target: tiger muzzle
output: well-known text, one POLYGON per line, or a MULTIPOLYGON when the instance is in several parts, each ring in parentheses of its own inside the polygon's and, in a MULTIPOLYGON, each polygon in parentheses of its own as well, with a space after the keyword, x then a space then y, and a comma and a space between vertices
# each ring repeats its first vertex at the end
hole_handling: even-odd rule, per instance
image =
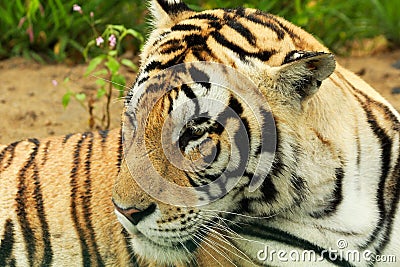
POLYGON ((154 212, 156 208, 156 204, 152 203, 147 208, 143 209, 139 209, 135 207, 128 208, 124 209, 119 207, 114 203, 114 205, 115 209, 128 219, 130 222, 136 226, 139 222, 149 215, 150 215, 154 212))

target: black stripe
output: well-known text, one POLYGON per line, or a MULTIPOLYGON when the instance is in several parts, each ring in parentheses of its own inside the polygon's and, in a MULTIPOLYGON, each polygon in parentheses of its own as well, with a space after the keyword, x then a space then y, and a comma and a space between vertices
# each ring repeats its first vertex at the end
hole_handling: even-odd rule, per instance
POLYGON ((254 45, 256 44, 255 39, 256 41, 256 38, 250 30, 242 24, 240 22, 232 20, 228 20, 226 25, 233 29, 234 30, 246 39, 249 43, 249 44, 254 45))
POLYGON ((91 200, 92 196, 91 187, 91 160, 93 145, 94 138, 92 133, 88 133, 87 136, 90 137, 87 146, 86 157, 84 165, 85 171, 85 175, 86 177, 84 183, 84 188, 87 190, 83 194, 82 199, 83 219, 84 217, 85 226, 88 233, 87 235, 90 242, 89 245, 91 248, 91 252, 95 254, 97 266, 104 266, 104 263, 99 252, 99 251, 95 237, 95 233, 92 222, 91 200))
POLYGON ((118 145, 117 156, 117 160, 116 164, 118 172, 120 171, 121 163, 122 165, 123 155, 123 141, 122 126, 120 129, 118 141, 119 142, 118 145))
POLYGON ((211 31, 211 35, 215 40, 215 41, 231 50, 237 54, 242 61, 246 60, 246 56, 250 57, 254 57, 259 59, 263 61, 268 61, 272 55, 273 55, 277 52, 275 50, 258 52, 250 52, 246 51, 242 48, 228 40, 220 33, 216 31, 212 32, 211 31))
POLYGON ((262 135, 262 142, 260 147, 258 147, 255 154, 256 156, 263 152, 274 153, 275 153, 277 145, 277 131, 275 123, 276 120, 271 112, 262 108, 261 108, 260 112, 262 119, 262 127, 261 131, 262 135))
POLYGON ((376 240, 379 232, 383 229, 382 226, 387 214, 385 204, 385 199, 384 192, 386 180, 389 174, 390 170, 391 157, 392 145, 392 141, 386 133, 384 129, 379 126, 376 118, 369 109, 369 103, 363 103, 361 99, 357 96, 355 96, 358 101, 363 108, 367 117, 367 121, 371 128, 374 134, 379 141, 381 148, 381 173, 378 186, 376 198, 379 211, 379 219, 377 224, 373 232, 368 239, 365 246, 366 247, 376 240))
POLYGON ((20 142, 20 140, 9 145, 1 151, 0 156, 0 163, 2 163, 8 152, 10 154, 8 157, 7 161, 1 166, 0 167, 0 172, 6 169, 11 165, 14 158, 16 145, 17 146, 20 142))
POLYGON ((217 179, 224 173, 225 169, 222 169, 224 170, 220 170, 222 171, 214 174, 205 174, 204 177, 205 178, 209 180, 211 182, 215 181, 217 179))
POLYGON ((189 182, 192 187, 196 187, 200 186, 200 185, 196 183, 190 175, 185 171, 185 173, 184 171, 185 175, 189 182))
MULTIPOLYGON (((170 114, 172 112, 173 108, 173 100, 174 100, 171 95, 171 93, 170 91, 167 95, 168 97, 169 105, 168 110, 168 114, 170 114)), ((170 90, 173 91, 173 90, 174 89, 170 90)))
POLYGON ((171 29, 173 31, 200 31, 203 29, 200 26, 187 24, 176 24, 178 25, 174 25, 171 29))
POLYGON ((157 0, 157 2, 168 15, 172 15, 173 16, 185 11, 191 11, 191 10, 186 4, 182 2, 176 3, 171 3, 167 0, 157 0))
MULTIPOLYGON (((33 162, 33 175, 34 185, 33 198, 35 199, 36 205, 35 205, 42 230, 42 237, 44 249, 43 258, 40 266, 50 266, 53 259, 53 254, 50 236, 49 224, 46 218, 46 215, 43 203, 44 203, 43 194, 42 194, 40 177, 39 176, 39 171, 37 166, 35 162, 33 162)), ((33 143, 39 148, 40 143, 37 139, 30 139, 29 141, 33 143)), ((46 143, 47 146, 50 141, 46 143)), ((46 157, 46 152, 45 155, 46 157)))
POLYGON ((399 205, 400 195, 400 156, 398 156, 397 162, 394 168, 394 171, 392 175, 392 181, 395 181, 395 185, 393 189, 394 195, 392 199, 391 200, 391 208, 388 213, 387 220, 387 226, 383 235, 383 239, 378 249, 376 254, 380 256, 381 253, 385 248, 391 239, 391 235, 393 228, 393 224, 396 213, 399 205))
POLYGON ((25 242, 25 247, 28 255, 27 256, 30 266, 32 266, 34 261, 34 257, 36 252, 36 239, 35 235, 28 218, 27 207, 28 202, 27 190, 28 185, 27 185, 25 180, 26 176, 26 173, 31 167, 34 164, 35 158, 38 152, 39 144, 36 139, 29 139, 28 141, 34 144, 32 151, 27 161, 24 165, 19 172, 18 177, 18 189, 17 194, 15 200, 17 204, 16 211, 18 219, 22 232, 23 237, 25 242))
POLYGON ((174 70, 175 72, 179 72, 179 67, 182 68, 184 67, 182 66, 175 66, 183 62, 185 55, 186 54, 179 54, 177 55, 165 63, 162 64, 160 68, 161 69, 166 69, 171 67, 175 67, 174 70))
POLYGON ((268 21, 264 21, 259 18, 258 18, 252 14, 249 15, 244 18, 254 23, 259 24, 263 26, 268 28, 274 32, 275 32, 279 40, 283 40, 285 36, 285 32, 279 27, 275 24, 268 21))
POLYGON ((269 19, 273 21, 282 29, 293 39, 299 39, 301 38, 297 35, 291 30, 280 22, 276 16, 257 10, 255 13, 258 15, 259 15, 266 18, 267 19, 269 19))
POLYGON ((192 90, 187 84, 183 84, 181 87, 182 90, 186 96, 190 99, 195 99, 196 97, 196 96, 192 90))
MULTIPOLYGON (((132 89, 131 87, 127 94, 125 98, 124 105, 127 106, 128 106, 134 94, 132 89)), ((138 76, 137 74, 135 85, 136 83, 138 87, 139 85, 137 81, 138 77, 137 79, 138 76)))
POLYGON ((12 219, 7 219, 4 226, 4 230, 2 238, 0 242, 0 266, 7 266, 9 261, 10 261, 13 253, 13 248, 15 240, 14 237, 14 225, 11 220, 12 219))
POLYGON ((187 35, 183 38, 187 45, 187 47, 192 49, 192 51, 194 47, 200 47, 199 50, 202 50, 206 48, 207 47, 206 40, 208 39, 200 34, 198 34, 193 33, 188 35, 187 35))
POLYGON ((344 169, 341 167, 335 169, 335 186, 332 193, 333 195, 329 197, 329 202, 325 208, 321 211, 316 212, 311 214, 311 216, 318 219, 333 215, 337 210, 338 206, 339 206, 343 199, 343 187, 344 169))
POLYGON ((78 212, 78 201, 81 201, 78 189, 79 188, 78 179, 78 173, 81 166, 81 161, 80 156, 83 143, 86 137, 86 134, 82 134, 82 137, 78 141, 75 147, 73 158, 73 166, 70 175, 71 197, 70 207, 71 209, 71 215, 74 225, 74 227, 79 237, 81 250, 82 260, 82 265, 86 267, 91 266, 91 259, 89 249, 85 235, 84 231, 81 226, 79 221, 78 212))
POLYGON ((239 118, 243 113, 243 108, 240 102, 232 95, 231 94, 228 106, 234 110, 239 118))
MULTIPOLYGON (((298 199, 298 201, 301 201, 305 199, 308 191, 307 181, 303 178, 294 173, 291 174, 290 182, 294 189, 298 199)), ((300 203, 298 202, 296 201, 296 203, 300 203)))
MULTIPOLYGON (((261 189, 262 194, 263 192, 263 200, 267 203, 269 203, 275 200, 278 194, 279 193, 274 184, 272 180, 273 177, 280 178, 279 176, 282 175, 283 170, 287 168, 287 167, 282 161, 283 156, 281 152, 280 153, 281 147, 278 145, 280 144, 279 131, 279 127, 276 125, 276 145, 277 143, 274 161, 269 172, 264 180, 261 189)), ((277 120, 275 120, 275 122, 277 125, 277 120)))
MULTIPOLYGON (((135 87, 139 87, 142 84, 148 80, 149 80, 149 76, 147 76, 143 78, 138 81, 135 87)), ((130 95, 128 92, 127 103, 129 103, 130 102, 132 98, 134 93, 133 92, 131 88, 130 95)))
POLYGON ((182 41, 177 39, 171 39, 160 45, 159 49, 157 50, 162 54, 167 54, 181 50, 185 48, 185 46, 183 46, 182 41))
POLYGON ((195 111, 194 115, 197 116, 199 115, 200 111, 200 105, 196 96, 192 90, 187 84, 183 84, 181 87, 181 89, 188 98, 191 99, 195 106, 195 111))
POLYGON ((246 16, 245 15, 246 8, 242 7, 239 7, 234 10, 236 16, 242 17, 246 16))
POLYGON ((327 261, 339 266, 349 267, 353 266, 350 262, 342 259, 338 253, 335 258, 333 256, 334 252, 328 253, 322 253, 328 251, 328 250, 314 244, 307 240, 303 239, 279 229, 270 227, 262 225, 261 226, 259 222, 255 223, 251 223, 247 224, 245 228, 237 224, 230 226, 230 227, 235 233, 253 236, 260 239, 267 240, 275 241, 290 246, 299 248, 305 250, 315 251, 316 255, 320 255, 327 261))
POLYGON ((243 108, 242 106, 233 95, 231 95, 228 106, 225 111, 220 114, 217 121, 222 122, 226 122, 229 118, 240 119, 242 123, 239 125, 239 129, 235 133, 233 139, 238 150, 240 158, 240 162, 238 167, 233 170, 226 171, 225 176, 229 178, 232 177, 237 177, 241 176, 245 172, 245 168, 248 162, 250 154, 250 148, 251 140, 249 124, 246 118, 242 117, 241 116, 243 112, 243 108), (242 142, 246 140, 249 142, 242 142))
POLYGON ((67 134, 66 136, 65 134, 63 141, 62 142, 63 144, 67 143, 67 141, 75 134, 67 134))
POLYGON ((276 188, 276 187, 272 181, 272 176, 268 174, 266 178, 264 180, 261 187, 261 191, 263 194, 263 202, 268 203, 270 203, 276 199, 278 192, 276 188))
POLYGON ((160 42, 164 40, 164 37, 170 34, 172 32, 169 30, 166 31, 160 34, 156 40, 151 46, 152 47, 156 47, 160 42))
POLYGON ((49 147, 51 143, 50 139, 49 141, 47 141, 43 149, 43 159, 41 164, 42 168, 46 163, 48 159, 49 153, 49 147))
MULTIPOLYGON (((162 65, 161 62, 157 61, 150 61, 152 62, 148 63, 143 71, 143 72, 148 73, 152 71, 152 70, 159 69, 161 66, 162 65)), ((143 83, 141 82, 137 83, 139 84, 143 83)))
POLYGON ((210 82, 210 78, 208 74, 198 69, 193 66, 192 65, 189 69, 189 72, 193 81, 200 84, 208 90, 210 90, 211 86, 210 82))
POLYGON ((195 19, 204 20, 215 21, 219 21, 222 20, 218 17, 212 14, 206 13, 200 13, 190 17, 189 19, 195 19))
POLYGON ((196 98, 196 95, 194 94, 192 90, 187 84, 183 84, 181 88, 183 92, 184 92, 187 97, 187 98, 192 99, 196 98))
MULTIPOLYGON (((250 213, 250 203, 251 201, 247 197, 241 196, 242 198, 239 203, 239 209, 235 212, 241 214, 246 214, 250 213)), ((233 218, 228 219, 233 221, 234 216, 233 218)), ((240 192, 244 192, 240 190, 240 191, 237 192, 237 194, 240 192)))
POLYGON ((102 144, 104 144, 107 140, 109 132, 109 130, 99 130, 98 132, 102 139, 102 144))
MULTIPOLYGON (((377 252, 382 251, 389 241, 391 231, 393 222, 393 218, 389 215, 396 210, 398 203, 392 202, 390 206, 393 208, 387 214, 385 205, 384 194, 385 185, 390 171, 390 166, 392 146, 391 138, 386 134, 385 130, 378 125, 377 120, 370 109, 373 104, 384 109, 385 113, 393 123, 393 130, 399 131, 400 127, 400 124, 396 116, 390 111, 388 107, 379 102, 377 102, 372 99, 366 94, 353 86, 341 73, 337 73, 338 77, 342 79, 354 92, 364 97, 366 101, 365 104, 358 95, 354 94, 354 96, 364 110, 367 117, 367 121, 372 129, 374 134, 378 139, 380 143, 382 152, 381 157, 381 175, 379 181, 377 193, 377 201, 379 212, 379 219, 373 231, 365 245, 360 247, 361 249, 365 249, 377 239, 380 231, 384 231, 379 247, 376 248, 377 252), (386 218, 387 227, 385 228, 384 226, 385 216, 386 218)), ((400 186, 398 181, 395 187, 395 194, 393 198, 398 201, 400 192, 400 186)), ((400 176, 398 169, 394 169, 392 176, 400 176)))

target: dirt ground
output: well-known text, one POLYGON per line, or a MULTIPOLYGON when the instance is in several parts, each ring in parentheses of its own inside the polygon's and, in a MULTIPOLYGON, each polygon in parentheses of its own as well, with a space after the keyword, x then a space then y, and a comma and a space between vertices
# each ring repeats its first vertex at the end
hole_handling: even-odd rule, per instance
MULTIPOLYGON (((30 137, 40 138, 53 135, 60 135, 88 130, 88 112, 73 99, 65 110, 62 105, 61 99, 68 89, 78 93, 83 92, 88 93, 95 92, 97 88, 95 77, 83 77, 85 66, 47 65, 42 65, 19 58, 14 58, 0 62, 0 113, 2 120, 0 127, 0 143, 6 143, 30 137), (70 77, 70 81, 66 83, 62 82, 66 77, 70 77)), ((400 50, 361 57, 338 58, 339 63, 358 74, 375 88, 400 111, 400 69, 396 69, 391 65, 400 61, 400 50)), ((123 104, 123 100, 115 101, 111 104, 112 116, 112 128, 119 126, 120 112, 123 104)), ((95 103, 97 114, 102 114, 104 108, 102 103, 95 103)), ((130 72, 127 85, 133 83, 135 75, 130 72)))

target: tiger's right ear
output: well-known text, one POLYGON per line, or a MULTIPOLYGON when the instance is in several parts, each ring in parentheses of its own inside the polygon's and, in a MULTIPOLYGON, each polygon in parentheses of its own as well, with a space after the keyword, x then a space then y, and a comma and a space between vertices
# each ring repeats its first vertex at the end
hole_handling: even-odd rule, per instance
POLYGON ((171 27, 179 21, 182 14, 189 12, 195 12, 190 9, 187 5, 180 0, 151 0, 150 5, 150 10, 153 17, 153 24, 158 28, 171 27))
POLYGON ((293 51, 287 55, 283 62, 282 66, 276 67, 273 76, 276 88, 283 94, 287 96, 296 102, 301 102, 316 93, 321 85, 322 81, 329 77, 334 72, 336 64, 333 54, 323 52, 303 51, 293 51))

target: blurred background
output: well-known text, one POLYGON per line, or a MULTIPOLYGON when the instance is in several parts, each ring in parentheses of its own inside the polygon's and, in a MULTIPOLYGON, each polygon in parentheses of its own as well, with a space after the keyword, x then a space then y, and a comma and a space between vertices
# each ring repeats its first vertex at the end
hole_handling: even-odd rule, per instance
MULTIPOLYGON (((148 28, 145 17, 147 13, 145 0, 90 0, 78 2, 74 1, 50 0, 43 1, 37 0, 0 1, 0 59, 16 56, 30 57, 38 60, 62 62, 66 60, 76 62, 80 62, 84 48, 89 41, 95 37, 92 29, 94 25, 97 32, 102 32, 108 24, 123 24, 127 28, 133 28, 145 36, 148 28), (81 12, 74 11, 73 5, 81 6, 81 12), (90 20, 93 19, 92 26, 90 20)), ((370 38, 379 38, 380 42, 388 41, 389 45, 398 46, 400 42, 400 0, 270 0, 266 1, 252 0, 239 1, 215 0, 187 0, 186 3, 196 10, 215 8, 227 8, 241 6, 255 8, 279 15, 319 37, 323 43, 336 52, 342 54, 349 53, 349 49, 355 45, 354 41, 370 38)), ((140 43, 136 40, 126 40, 125 48, 140 50, 140 43)))

